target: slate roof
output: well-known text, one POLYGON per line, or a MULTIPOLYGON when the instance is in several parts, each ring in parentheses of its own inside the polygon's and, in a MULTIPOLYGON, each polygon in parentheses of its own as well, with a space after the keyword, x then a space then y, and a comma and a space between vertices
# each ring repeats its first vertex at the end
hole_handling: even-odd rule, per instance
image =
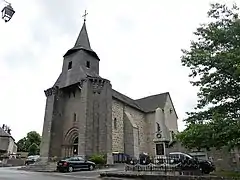
POLYGON ((140 99, 134 100, 128 97, 113 89, 112 94, 113 98, 117 99, 126 104, 141 111, 146 113, 153 112, 159 107, 162 108, 164 108, 167 98, 167 97, 169 94, 168 92, 159 94, 146 97, 140 99))
POLYGON ((167 98, 167 97, 169 94, 170 93, 167 92, 163 93, 155 95, 150 96, 135 100, 144 110, 146 112, 150 112, 155 111, 158 107, 163 108, 164 108, 167 98))
POLYGON ((143 112, 145 111, 139 106, 137 102, 136 102, 132 99, 128 97, 125 95, 124 95, 117 91, 113 89, 112 90, 112 94, 113 98, 117 99, 126 104, 143 112))
POLYGON ((10 138, 10 135, 5 131, 4 130, 1 126, 0 128, 0 136, 6 136, 4 137, 9 136, 10 138))
POLYGON ((13 135, 11 135, 5 131, 4 130, 1 126, 0 128, 0 137, 7 137, 12 138, 15 142, 15 139, 11 136, 13 135))
POLYGON ((69 49, 65 55, 64 56, 64 57, 73 53, 80 50, 84 50, 85 51, 91 55, 95 57, 99 60, 100 60, 98 56, 92 49, 90 45, 90 43, 86 27, 86 23, 84 22, 80 32, 73 48, 69 49))
MULTIPOLYGON (((79 58, 78 56, 79 59, 84 57, 87 61, 89 57, 91 60, 93 56, 97 61, 101 61, 100 60, 98 56, 91 48, 87 31, 86 27, 86 23, 84 21, 84 23, 79 34, 77 39, 73 48, 69 49, 67 52, 64 56, 64 58, 69 55, 74 53, 78 51, 81 52, 78 54, 79 58)), ((86 71, 82 68, 84 67, 81 67, 78 69, 77 70, 73 68, 69 74, 64 73, 60 73, 60 74, 57 80, 54 85, 55 86, 59 86, 57 87, 62 88, 81 82, 81 80, 86 78, 90 76, 93 77, 101 77, 94 71, 86 71)))
POLYGON ((74 47, 81 46, 87 48, 87 49, 91 49, 90 42, 88 36, 87 30, 86 29, 86 25, 85 20, 84 22, 78 37, 77 39, 74 47))

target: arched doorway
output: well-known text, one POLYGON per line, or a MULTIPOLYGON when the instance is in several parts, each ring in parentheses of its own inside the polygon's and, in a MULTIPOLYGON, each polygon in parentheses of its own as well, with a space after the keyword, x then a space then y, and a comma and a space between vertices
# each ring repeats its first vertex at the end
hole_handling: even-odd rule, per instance
POLYGON ((65 135, 64 139, 64 143, 62 147, 62 156, 65 157, 70 157, 78 154, 78 144, 79 140, 78 135, 78 128, 74 127, 70 129, 69 129, 67 133, 65 135))
POLYGON ((73 155, 77 155, 78 153, 78 137, 76 137, 73 144, 73 155))

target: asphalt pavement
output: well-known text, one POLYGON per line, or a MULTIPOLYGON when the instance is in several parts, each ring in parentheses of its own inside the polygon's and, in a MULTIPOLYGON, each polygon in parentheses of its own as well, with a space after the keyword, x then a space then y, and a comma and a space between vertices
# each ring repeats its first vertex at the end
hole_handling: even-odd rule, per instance
POLYGON ((81 171, 69 173, 49 173, 31 172, 27 171, 19 170, 18 171, 16 167, 14 167, 9 168, 0 168, 0 180, 68 180, 72 179, 91 180, 97 180, 101 179, 99 177, 100 172, 105 171, 118 171, 121 169, 117 168, 112 168, 99 170, 89 171, 81 171))

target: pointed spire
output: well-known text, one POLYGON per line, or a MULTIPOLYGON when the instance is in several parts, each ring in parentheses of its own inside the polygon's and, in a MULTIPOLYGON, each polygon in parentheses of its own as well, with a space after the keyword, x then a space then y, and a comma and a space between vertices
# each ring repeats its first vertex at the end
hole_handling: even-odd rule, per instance
POLYGON ((77 46, 85 47, 83 48, 91 49, 90 42, 89 43, 88 32, 87 34, 85 19, 82 27, 82 28, 75 44, 75 48, 77 46))

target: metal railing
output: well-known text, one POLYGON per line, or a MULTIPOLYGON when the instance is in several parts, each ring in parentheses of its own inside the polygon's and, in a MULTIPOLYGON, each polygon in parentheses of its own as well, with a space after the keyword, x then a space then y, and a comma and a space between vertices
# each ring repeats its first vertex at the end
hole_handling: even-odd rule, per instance
POLYGON ((125 165, 125 171, 146 171, 150 172, 154 171, 161 172, 165 174, 169 173, 172 174, 186 174, 197 175, 202 174, 200 170, 198 162, 193 160, 181 160, 177 158, 163 157, 165 158, 155 158, 151 159, 139 160, 129 159, 127 163, 125 165))

